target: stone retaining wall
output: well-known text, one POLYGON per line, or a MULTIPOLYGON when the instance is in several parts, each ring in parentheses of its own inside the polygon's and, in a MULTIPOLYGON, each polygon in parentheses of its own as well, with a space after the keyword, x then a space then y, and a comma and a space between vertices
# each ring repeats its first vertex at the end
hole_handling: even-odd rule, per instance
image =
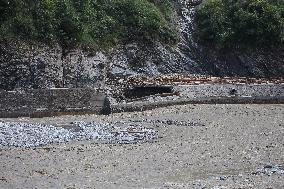
POLYGON ((0 117, 4 118, 9 117, 19 117, 23 116, 32 117, 42 117, 55 116, 67 114, 108 114, 112 112, 131 111, 139 111, 172 105, 193 104, 246 104, 250 103, 261 104, 284 104, 284 84, 271 85, 270 84, 260 85, 240 85, 227 84, 223 85, 213 85, 179 86, 174 86, 173 89, 181 95, 174 98, 175 99, 160 98, 153 101, 145 100, 125 104, 111 105, 105 94, 101 93, 94 89, 46 89, 26 90, 8 91, 0 90, 0 117), (232 90, 236 91, 234 95, 230 94, 232 90))
POLYGON ((235 95, 233 96, 248 97, 265 97, 284 96, 284 84, 253 84, 249 85, 239 84, 207 84, 203 85, 185 85, 175 86, 173 90, 179 92, 180 96, 188 98, 193 98, 214 97, 224 97, 231 96, 230 92, 235 89, 235 95))
POLYGON ((142 101, 123 104, 120 104, 112 106, 112 113, 125 112, 143 111, 150 110, 157 108, 166 107, 176 105, 197 104, 284 104, 284 96, 276 96, 274 97, 215 97, 193 98, 180 98, 173 100, 156 101, 154 102, 142 101))
POLYGON ((150 110, 155 108, 164 107, 175 105, 194 104, 284 104, 284 84, 260 84, 254 85, 232 84, 207 84, 203 85, 186 85, 172 86, 175 93, 179 94, 179 96, 175 96, 161 97, 160 95, 154 96, 150 98, 141 99, 140 101, 134 101, 123 104, 120 104, 112 106, 112 112, 125 112, 150 110), (232 90, 236 93, 232 94, 232 90))
POLYGON ((104 113, 107 109, 107 104, 106 95, 97 91, 93 89, 36 89, 38 90, 8 91, 0 90, 0 117, 14 117, 27 116, 32 117, 53 116, 57 115, 66 114, 99 113, 97 114, 104 113))

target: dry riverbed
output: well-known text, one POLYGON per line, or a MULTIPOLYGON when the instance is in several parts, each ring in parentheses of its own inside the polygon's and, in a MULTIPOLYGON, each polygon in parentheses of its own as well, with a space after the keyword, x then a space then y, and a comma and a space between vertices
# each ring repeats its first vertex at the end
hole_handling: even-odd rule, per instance
POLYGON ((215 189, 236 188, 283 189, 284 183, 284 105, 185 105, 157 109, 143 112, 119 113, 106 116, 97 115, 81 116, 65 116, 52 118, 32 119, 28 118, 10 119, 0 119, 1 123, 18 122, 29 124, 41 124, 74 129, 71 123, 82 122, 93 122, 103 124, 116 125, 115 129, 110 133, 120 133, 125 127, 131 133, 137 126, 144 129, 150 129, 156 132, 157 136, 150 140, 143 140, 128 144, 124 143, 101 140, 76 140, 58 144, 51 144, 43 146, 26 148, 0 145, 0 189, 35 189, 42 188, 69 189, 94 188, 99 189, 120 188, 124 189, 137 188, 157 189, 162 188, 200 188, 215 189))

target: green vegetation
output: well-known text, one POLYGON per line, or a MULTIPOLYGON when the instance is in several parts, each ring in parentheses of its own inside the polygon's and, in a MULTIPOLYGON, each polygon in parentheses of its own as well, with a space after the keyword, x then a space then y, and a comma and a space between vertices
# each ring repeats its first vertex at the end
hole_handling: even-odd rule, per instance
POLYGON ((71 47, 77 44, 81 44, 103 48, 107 48, 115 45, 118 41, 125 40, 140 40, 147 41, 158 40, 164 43, 171 44, 176 43, 176 33, 175 28, 170 21, 173 9, 171 0, 0 0, 0 35, 5 36, 9 35, 16 36, 20 36, 25 38, 43 41, 47 43, 59 42, 64 47, 71 47))
POLYGON ((218 48, 246 46, 275 45, 283 44, 284 36, 284 0, 206 0, 197 11, 197 20, 198 32, 202 40, 215 44, 218 48))

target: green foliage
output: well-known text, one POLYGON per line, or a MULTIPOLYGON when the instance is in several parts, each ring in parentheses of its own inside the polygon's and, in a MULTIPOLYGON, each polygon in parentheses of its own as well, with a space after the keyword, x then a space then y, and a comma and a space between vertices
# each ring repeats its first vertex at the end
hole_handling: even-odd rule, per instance
POLYGON ((176 32, 170 21, 173 12, 171 8, 172 4, 171 0, 0 0, 0 36, 11 35, 20 35, 26 38, 30 38, 47 42, 58 42, 63 46, 68 47, 73 46, 79 43, 87 45, 105 48, 112 46, 121 40, 136 40, 138 39, 151 41, 158 40, 164 43, 174 43, 176 40, 176 32))
POLYGON ((220 48, 236 46, 274 45, 283 43, 284 37, 284 2, 281 0, 277 1, 273 0, 209 0, 201 5, 197 12, 197 21, 198 29, 201 39, 214 43, 220 48))
POLYGON ((127 36, 131 36, 133 38, 141 38, 150 40, 152 38, 160 38, 160 32, 163 28, 164 30, 168 29, 167 22, 163 15, 159 10, 154 4, 147 1, 141 0, 135 0, 137 1, 129 0, 118 0, 113 2, 112 6, 108 7, 112 11, 111 17, 118 21, 120 29, 127 32, 127 36))

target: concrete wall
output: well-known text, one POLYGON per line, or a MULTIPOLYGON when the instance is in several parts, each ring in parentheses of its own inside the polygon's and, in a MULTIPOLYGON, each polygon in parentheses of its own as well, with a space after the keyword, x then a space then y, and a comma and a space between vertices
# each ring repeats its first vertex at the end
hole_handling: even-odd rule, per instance
POLYGON ((236 96, 247 97, 265 97, 284 96, 284 84, 262 84, 256 85, 250 84, 252 85, 232 84, 217 84, 213 85, 186 85, 176 86, 175 85, 174 90, 180 93, 180 96, 188 98, 193 98, 214 97, 225 97, 230 96, 230 91, 233 89, 237 90, 236 91, 236 96))
POLYGON ((166 96, 168 97, 153 96, 151 98, 146 98, 140 101, 136 101, 123 104, 119 104, 112 106, 112 112, 124 112, 139 111, 150 110, 155 108, 164 107, 175 105, 194 104, 284 104, 284 84, 267 84, 253 85, 231 84, 216 84, 214 85, 187 85, 173 86, 174 91, 179 93, 179 96, 166 96), (236 95, 231 95, 230 93, 232 89, 236 89, 236 95))
POLYGON ((0 90, 0 117, 15 117, 26 116, 33 117, 52 116, 64 114, 98 113, 96 114, 104 113, 108 107, 105 94, 104 94, 92 89, 38 89, 36 90, 8 91, 0 90))

